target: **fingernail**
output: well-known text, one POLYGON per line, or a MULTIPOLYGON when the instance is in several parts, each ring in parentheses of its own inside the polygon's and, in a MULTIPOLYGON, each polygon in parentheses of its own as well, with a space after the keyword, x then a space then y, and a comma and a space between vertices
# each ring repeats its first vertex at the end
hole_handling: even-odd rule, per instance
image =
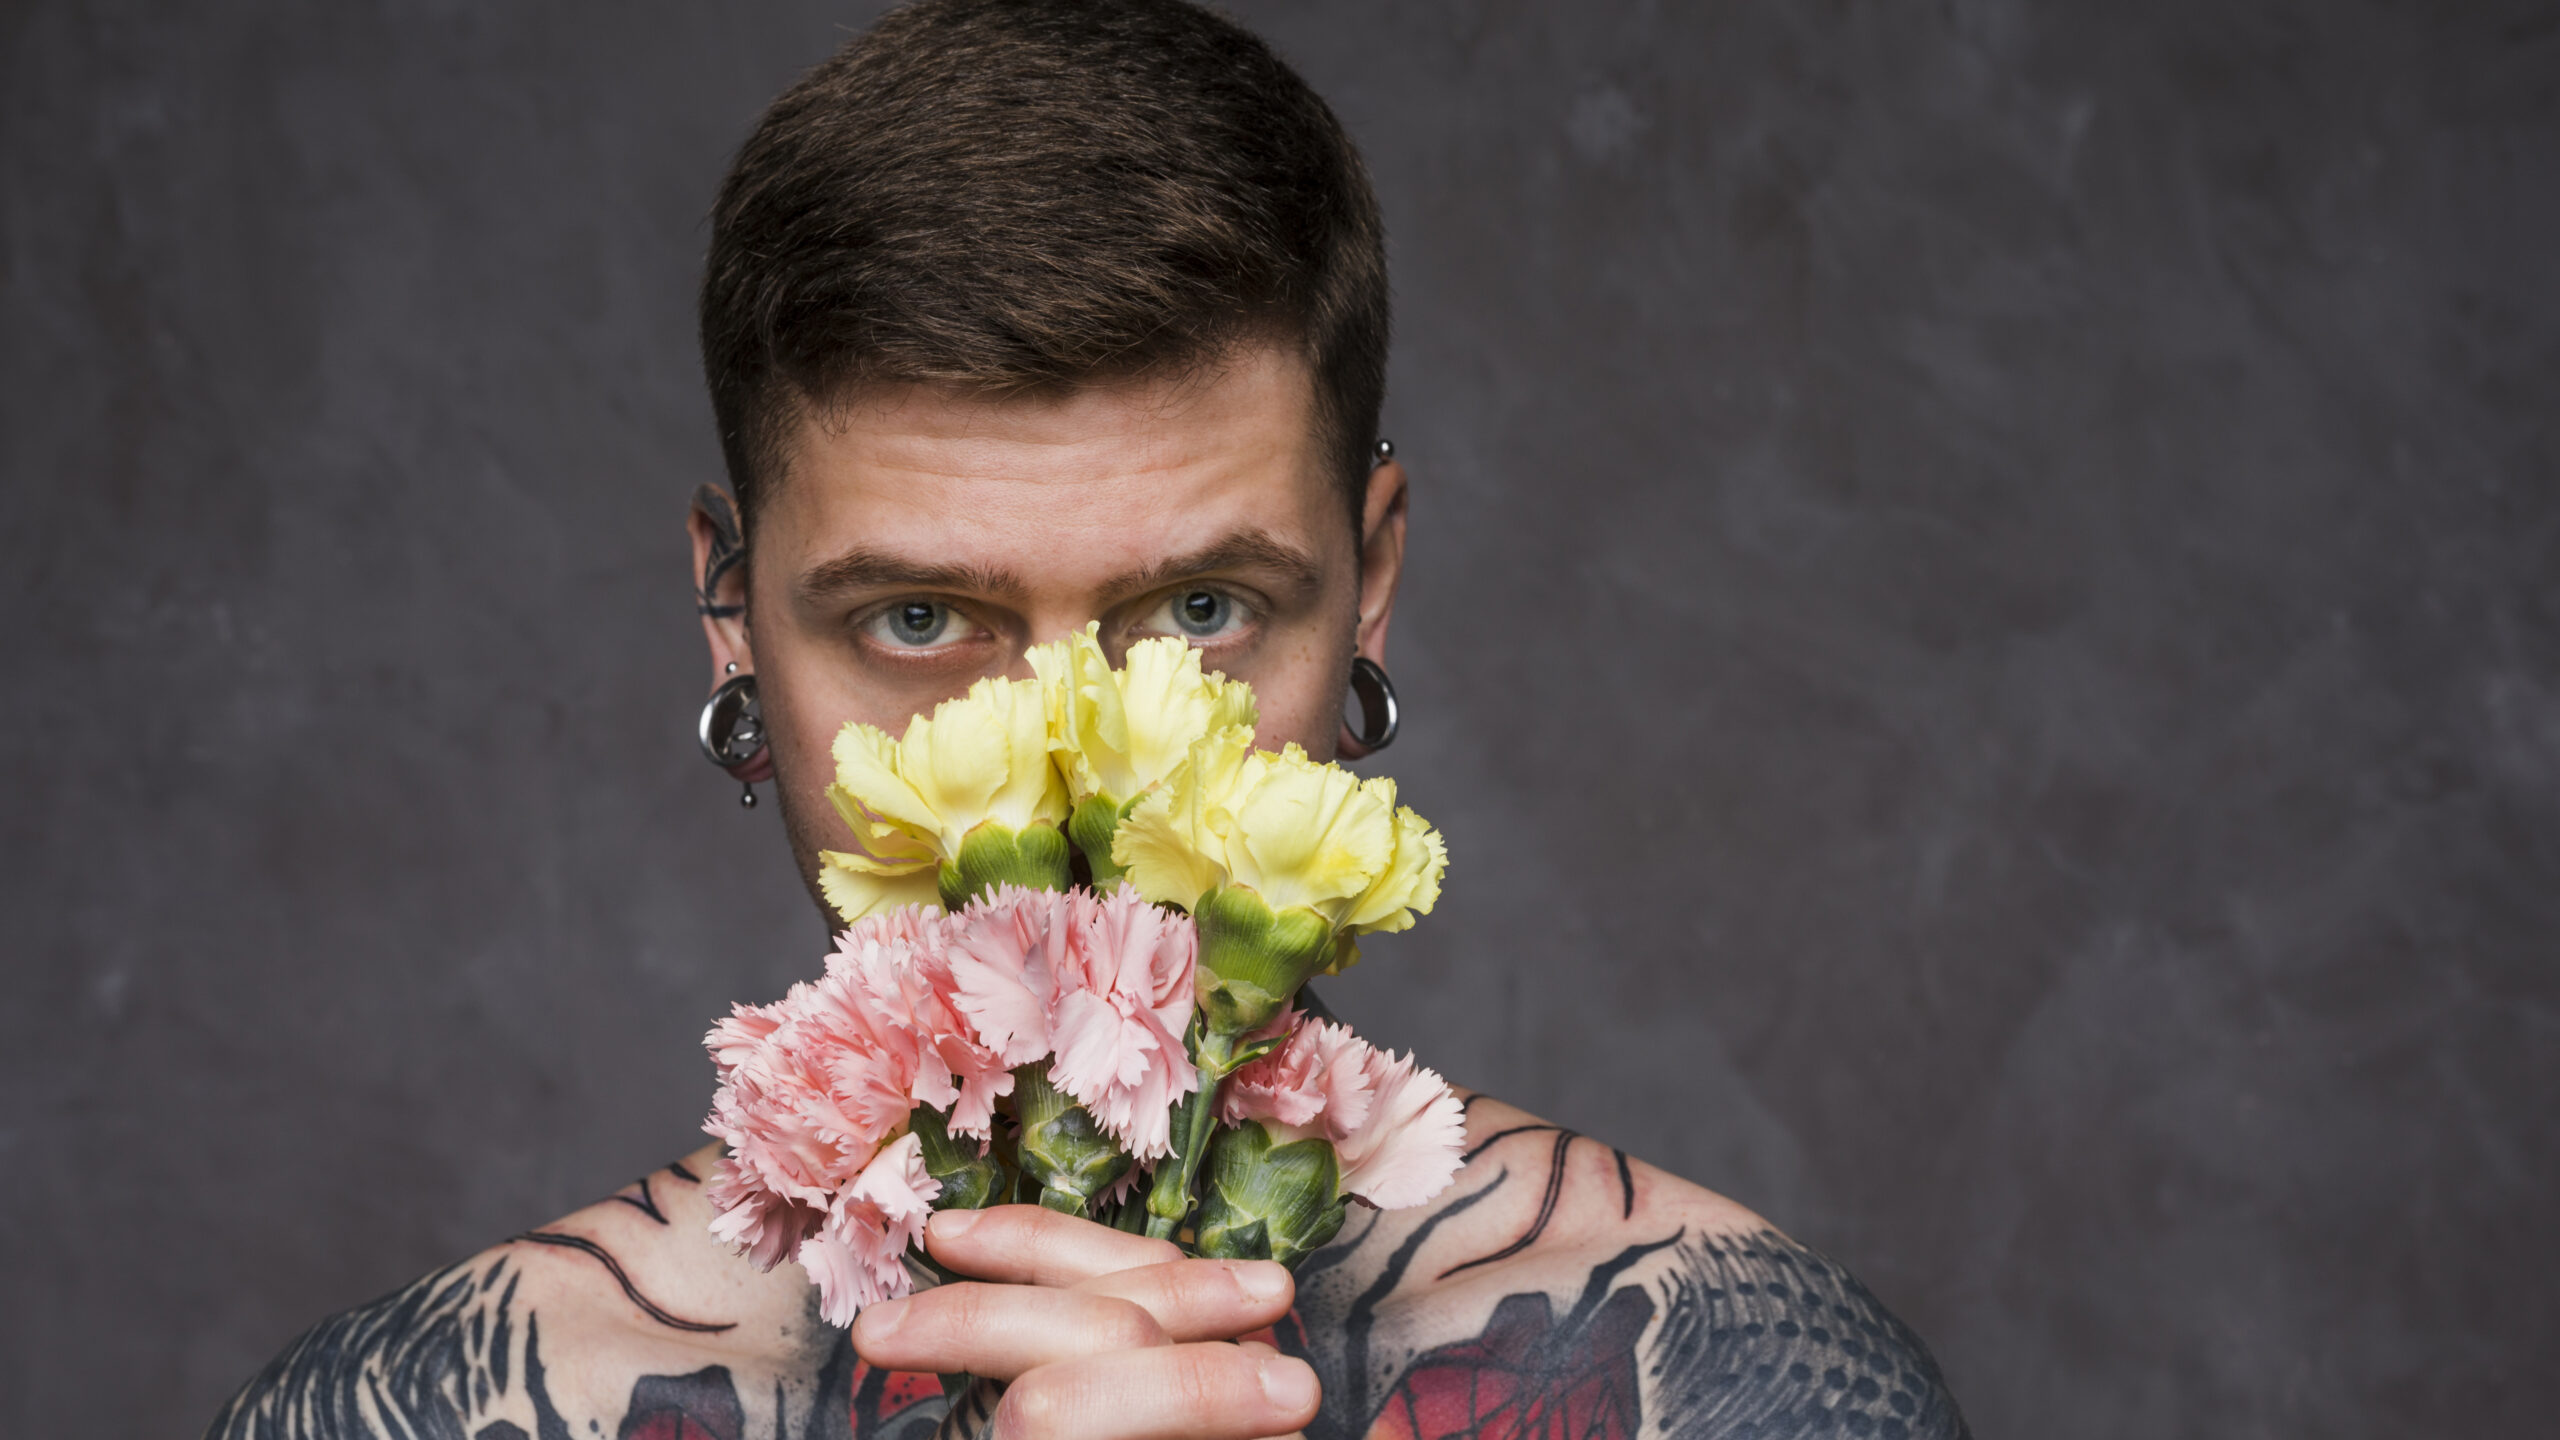
POLYGON ((1303 1362, 1288 1357, 1276 1357, 1265 1361, 1259 1367, 1259 1380, 1267 1399, 1282 1410, 1295 1413, 1314 1407, 1318 1398, 1317 1380, 1311 1368, 1303 1362))
POLYGON ((1239 1288, 1249 1300, 1266 1302, 1285 1294, 1292 1281, 1286 1268, 1277 1262, 1240 1262, 1233 1271, 1239 1288))
POLYGON ((929 1224, 933 1234, 939 1238, 957 1238, 965 1233, 978 1221, 979 1212, 974 1210, 957 1209, 935 1212, 930 1218, 929 1224))

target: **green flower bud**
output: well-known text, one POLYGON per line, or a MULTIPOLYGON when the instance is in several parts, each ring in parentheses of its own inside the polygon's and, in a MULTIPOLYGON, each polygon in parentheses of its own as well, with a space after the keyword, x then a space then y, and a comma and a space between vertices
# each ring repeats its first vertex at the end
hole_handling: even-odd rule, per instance
POLYGON ((1093 795, 1077 802, 1068 820, 1067 833, 1087 860, 1093 886, 1098 891, 1106 893, 1125 872, 1113 859, 1112 850, 1115 834, 1128 806, 1108 795, 1093 795))
POLYGON ((1016 831, 992 821, 982 823, 965 835, 956 860, 941 862, 937 872, 939 895, 945 909, 955 911, 1003 884, 1056 891, 1068 890, 1072 882, 1068 838, 1048 821, 1037 821, 1016 831))
POLYGON ((1339 1166, 1333 1147, 1319 1136, 1289 1142, 1277 1139, 1259 1121, 1220 1131, 1210 1145, 1196 1227, 1198 1253, 1209 1258, 1269 1259, 1292 1265, 1333 1239, 1344 1223, 1347 1201, 1338 1194, 1339 1166))
POLYGON ((933 1205, 937 1209, 979 1209, 1008 1201, 1012 1187, 1012 1176, 992 1154, 982 1155, 974 1141, 953 1138, 947 1130, 947 1115, 928 1106, 920 1106, 911 1114, 910 1127, 918 1137, 921 1156, 927 1172, 943 1186, 933 1205))
POLYGON ((1083 1215, 1093 1198, 1116 1183, 1131 1168, 1132 1160, 1100 1127, 1092 1115, 1047 1081, 1044 1061, 1017 1068, 1014 1096, 1020 1126, 1019 1159, 1024 1182, 1039 1186, 1038 1204, 1063 1213, 1083 1215))

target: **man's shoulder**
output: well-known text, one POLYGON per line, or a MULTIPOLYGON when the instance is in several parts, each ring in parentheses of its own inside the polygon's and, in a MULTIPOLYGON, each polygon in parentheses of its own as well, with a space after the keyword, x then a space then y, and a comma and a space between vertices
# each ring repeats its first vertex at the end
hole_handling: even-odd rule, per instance
POLYGON ((322 1321, 294 1341, 231 1400, 208 1433, 224 1440, 353 1440, 374 1436, 456 1435, 488 1440, 620 1432, 617 1422, 654 1403, 706 1415, 819 1404, 826 1366, 842 1367, 840 1333, 819 1323, 796 1268, 761 1276, 711 1238, 699 1189, 708 1159, 699 1154, 652 1173, 608 1198, 322 1321))
POLYGON ((1748 1209, 1602 1143, 1480 1095, 1470 1099, 1466 1163, 1446 1194, 1419 1210, 1366 1216, 1300 1272, 1301 1344, 1329 1377, 1323 1430, 1336 1436, 1409 1437, 1488 1432, 1569 1415, 1572 1434, 1594 1436, 1869 1435, 1899 1439, 1964 1436, 1965 1426, 1924 1344, 1839 1264, 1784 1235, 1748 1209))

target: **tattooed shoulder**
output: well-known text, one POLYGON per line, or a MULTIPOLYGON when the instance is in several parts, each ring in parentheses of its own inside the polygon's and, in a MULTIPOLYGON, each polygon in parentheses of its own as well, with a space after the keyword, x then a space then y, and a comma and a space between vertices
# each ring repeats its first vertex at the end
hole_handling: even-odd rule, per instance
POLYGON ((1891 1440, 1951 1440, 1968 1432, 1925 1346, 1842 1267, 1771 1229, 1749 1212, 1596 1141, 1486 1101, 1472 1105, 1469 1161, 1447 1197, 1421 1215, 1367 1216, 1302 1270, 1299 1311, 1279 1340, 1314 1363, 1326 1381, 1325 1409, 1310 1440, 1452 1440, 1458 1436, 1591 1440, 1840 1434, 1891 1440))
POLYGON ((795 1275, 754 1276, 717 1250, 706 1230, 699 1155, 646 1176, 607 1200, 314 1326, 251 1380, 216 1419, 208 1434, 221 1440, 372 1440, 376 1437, 452 1437, 456 1440, 575 1440, 580 1437, 826 1435, 843 1438, 859 1388, 841 1332, 821 1325, 795 1275))
POLYGON ((388 1297, 324 1320, 294 1342, 235 1396, 207 1433, 225 1440, 328 1440, 416 1433, 507 1440, 569 1434, 550 1393, 537 1318, 518 1306, 522 1274, 501 1254, 433 1273, 388 1297), (472 1416, 485 1421, 475 1429, 463 1428, 472 1416))

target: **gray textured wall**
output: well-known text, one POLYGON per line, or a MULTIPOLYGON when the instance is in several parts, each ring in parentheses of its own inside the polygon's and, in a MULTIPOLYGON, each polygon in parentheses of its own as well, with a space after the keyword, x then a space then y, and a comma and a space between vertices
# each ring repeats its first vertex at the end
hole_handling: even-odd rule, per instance
MULTIPOLYGON (((1363 138, 1393 227, 1402 321, 1389 429, 1419 475, 1413 571, 1394 656, 1412 720, 1392 767, 1454 840, 1446 911, 1333 992, 1354 1019, 1476 1083, 1666 1162, 1847 1258, 1932 1341, 1985 1436, 2521 1434, 2547 1419, 2560 1135, 2560 274, 2560 18, 2549 5, 1268 3, 1245 4, 1363 138)), ((724 160, 764 100, 868 13, 859 6, 16 3, 0 14, 0 444, 12 702, 0 711, 0 904, 8 938, 0 1038, 0 1409, 12 1434, 183 1433, 304 1322, 597 1194, 688 1145, 708 1080, 694 1037, 726 999, 774 993, 818 951, 769 814, 741 815, 685 734, 704 682, 683 579, 682 497, 717 467, 687 332, 701 217, 724 160)))

